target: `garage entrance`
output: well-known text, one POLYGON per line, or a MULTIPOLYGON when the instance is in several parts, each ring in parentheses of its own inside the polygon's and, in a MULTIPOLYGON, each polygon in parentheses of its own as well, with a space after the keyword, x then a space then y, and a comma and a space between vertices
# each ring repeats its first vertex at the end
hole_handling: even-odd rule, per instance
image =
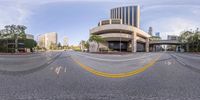
POLYGON ((137 52, 145 52, 145 43, 139 42, 137 42, 137 52))
MULTIPOLYGON (((120 51, 120 41, 108 41, 108 43, 109 49, 117 51, 120 51)), ((127 51, 128 46, 128 42, 126 42, 122 41, 121 44, 121 51, 127 51)))

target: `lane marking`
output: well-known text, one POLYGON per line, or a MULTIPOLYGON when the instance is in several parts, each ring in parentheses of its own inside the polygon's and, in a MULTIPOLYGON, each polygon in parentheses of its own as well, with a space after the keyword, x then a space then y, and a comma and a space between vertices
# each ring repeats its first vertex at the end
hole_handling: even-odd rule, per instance
POLYGON ((111 62, 120 62, 129 61, 141 59, 146 58, 150 56, 154 56, 152 54, 148 54, 150 55, 140 57, 128 59, 118 60, 109 59, 105 59, 93 57, 86 55, 78 54, 74 54, 77 55, 82 56, 90 59, 102 61, 111 62))
POLYGON ((64 72, 66 72, 66 68, 65 66, 64 72))
POLYGON ((61 67, 62 66, 60 66, 56 68, 55 71, 57 75, 60 73, 61 67))
POLYGON ((181 62, 180 58, 177 58, 179 57, 173 54, 171 54, 178 62, 185 66, 186 65, 182 60, 181 62))
POLYGON ((121 73, 115 74, 108 73, 99 71, 96 70, 83 64, 77 60, 73 58, 72 58, 74 61, 76 63, 85 70, 95 75, 104 77, 109 78, 120 78, 129 77, 143 72, 149 68, 149 67, 153 66, 156 62, 161 56, 161 55, 160 53, 157 57, 142 67, 132 71, 128 72, 121 73))

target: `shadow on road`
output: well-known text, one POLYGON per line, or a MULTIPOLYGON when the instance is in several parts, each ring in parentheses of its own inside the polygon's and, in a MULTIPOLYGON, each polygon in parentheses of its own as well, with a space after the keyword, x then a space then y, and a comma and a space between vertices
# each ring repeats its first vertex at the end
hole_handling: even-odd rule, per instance
POLYGON ((21 71, 12 71, 0 70, 0 74, 3 75, 19 76, 22 76, 36 72, 45 68, 49 65, 53 63, 54 61, 60 57, 62 53, 59 54, 55 57, 48 61, 44 64, 38 67, 27 70, 21 71))

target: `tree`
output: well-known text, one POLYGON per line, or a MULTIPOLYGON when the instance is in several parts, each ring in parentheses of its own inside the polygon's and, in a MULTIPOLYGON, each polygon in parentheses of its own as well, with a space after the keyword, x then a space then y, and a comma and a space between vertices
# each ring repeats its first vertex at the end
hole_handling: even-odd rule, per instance
POLYGON ((84 45, 87 50, 89 50, 89 42, 87 40, 84 45))
POLYGON ((49 46, 49 49, 54 50, 56 50, 58 45, 56 43, 52 43, 52 41, 49 46))
POLYGON ((25 48, 29 48, 31 51, 32 52, 33 52, 33 48, 37 46, 37 42, 35 40, 29 39, 25 39, 23 40, 24 42, 24 46, 25 48))
POLYGON ((57 46, 58 48, 59 49, 63 48, 62 47, 61 43, 59 42, 57 46))
POLYGON ((105 41, 101 36, 97 35, 91 35, 89 39, 90 42, 96 42, 98 46, 97 45, 98 52, 99 50, 99 44, 105 41))
POLYGON ((68 46, 68 38, 66 37, 64 37, 63 42, 63 46, 68 46))
POLYGON ((25 39, 26 38, 26 34, 25 31, 27 28, 27 27, 22 25, 18 25, 17 28, 17 29, 19 33, 18 33, 20 38, 25 39))
POLYGON ((87 42, 83 40, 82 39, 80 43, 79 43, 81 51, 83 52, 85 48, 85 43, 87 42))
POLYGON ((189 51, 193 51, 198 52, 200 51, 200 32, 197 27, 196 31, 191 31, 193 30, 189 31, 186 31, 181 33, 179 40, 181 42, 185 44, 187 45, 185 46, 189 46, 186 48, 189 48, 189 51))
POLYGON ((19 38, 24 39, 26 38, 25 31, 27 28, 26 26, 22 25, 7 25, 5 26, 6 34, 5 36, 8 37, 9 35, 10 38, 15 40, 15 52, 18 52, 18 40, 19 38))

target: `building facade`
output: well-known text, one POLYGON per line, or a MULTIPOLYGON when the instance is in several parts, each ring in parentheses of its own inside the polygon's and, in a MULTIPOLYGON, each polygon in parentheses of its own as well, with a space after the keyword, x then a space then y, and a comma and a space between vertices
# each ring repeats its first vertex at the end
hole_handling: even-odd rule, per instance
POLYGON ((102 43, 98 44, 94 42, 90 42, 89 52, 98 52, 101 50, 117 51, 136 52, 149 52, 149 37, 151 37, 149 34, 139 29, 140 25, 140 7, 138 6, 126 6, 124 7, 120 7, 111 9, 110 16, 111 14, 110 19, 100 21, 97 27, 91 29, 90 31, 90 35, 98 35, 102 37, 105 41, 102 43), (99 46, 99 50, 98 48, 99 46))
POLYGON ((53 45, 57 45, 57 33, 55 32, 49 32, 51 33, 46 33, 38 36, 38 45, 41 49, 42 48, 50 49, 50 46, 53 45))
MULTIPOLYGON (((98 35, 102 37, 105 41, 105 42, 100 44, 99 48, 102 49, 116 51, 120 51, 137 52, 149 52, 149 39, 150 35, 147 33, 143 31, 138 28, 128 25, 126 25, 122 24, 122 21, 118 19, 110 19, 108 20, 104 20, 100 22, 99 26, 94 28, 90 30, 90 35, 98 35)), ((96 43, 92 42, 91 44, 90 42, 90 52, 98 52, 96 43)))
POLYGON ((34 35, 30 34, 26 34, 26 39, 30 39, 34 40, 34 35))
POLYGON ((137 6, 131 6, 119 7, 111 9, 110 15, 111 19, 120 19, 122 20, 122 24, 133 26, 139 28, 140 26, 140 8, 137 4, 137 6))
POLYGON ((179 36, 175 35, 168 35, 167 38, 167 40, 177 40, 178 41, 179 40, 179 36))

